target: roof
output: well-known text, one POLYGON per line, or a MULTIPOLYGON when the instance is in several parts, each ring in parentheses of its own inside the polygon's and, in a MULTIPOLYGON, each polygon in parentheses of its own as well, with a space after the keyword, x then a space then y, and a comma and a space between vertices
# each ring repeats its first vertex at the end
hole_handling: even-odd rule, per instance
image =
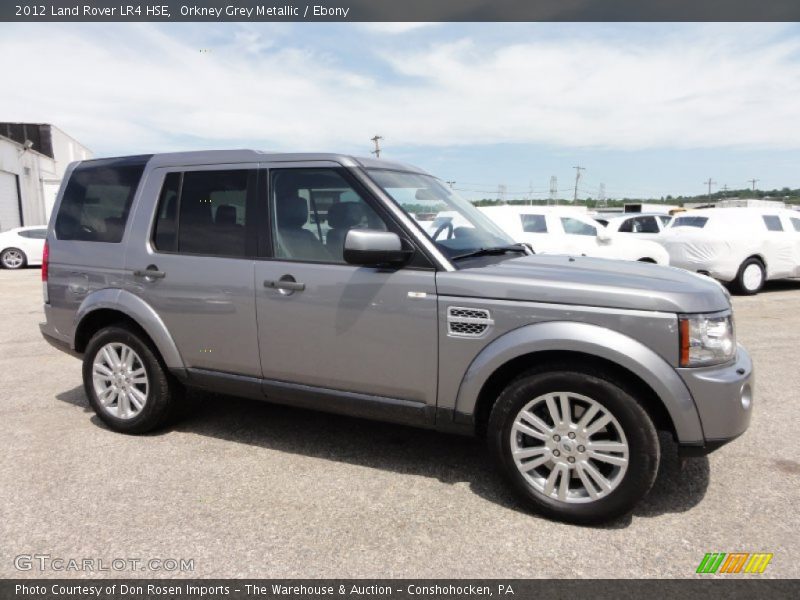
POLYGON ((378 168, 425 173, 422 169, 404 163, 369 157, 359 157, 345 154, 320 152, 292 153, 271 152, 248 149, 233 149, 231 150, 212 150, 160 153, 149 155, 139 155, 135 157, 114 157, 90 159, 82 162, 86 163, 97 160, 115 160, 123 161, 128 158, 140 158, 144 156, 150 157, 148 161, 152 166, 167 166, 213 164, 260 162, 303 162, 314 161, 335 163, 348 167, 378 168))

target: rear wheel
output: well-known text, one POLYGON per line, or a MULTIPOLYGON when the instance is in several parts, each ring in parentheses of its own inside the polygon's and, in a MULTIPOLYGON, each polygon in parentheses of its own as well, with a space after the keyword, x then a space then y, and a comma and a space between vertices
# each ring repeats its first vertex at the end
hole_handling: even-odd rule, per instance
POLYGON ((27 263, 27 258, 22 250, 15 248, 6 248, 0 254, 0 262, 5 269, 19 269, 24 267, 27 263))
POLYGON ((752 257, 744 261, 740 267, 735 280, 735 287, 738 292, 745 295, 753 295, 758 293, 763 287, 766 277, 766 270, 764 264, 757 258, 752 257))
POLYGON ((124 326, 111 326, 100 330, 91 339, 86 349, 83 365, 84 388, 91 405, 97 415, 107 426, 116 431, 134 434, 145 433, 163 426, 176 414, 184 391, 166 370, 152 345, 138 333, 124 326))
POLYGON ((612 381, 570 368, 526 373, 512 382, 499 397, 489 418, 488 437, 491 452, 517 493, 529 507, 551 518, 576 523, 592 523, 605 521, 629 512, 652 486, 658 469, 660 450, 656 430, 648 414, 627 391, 612 381))

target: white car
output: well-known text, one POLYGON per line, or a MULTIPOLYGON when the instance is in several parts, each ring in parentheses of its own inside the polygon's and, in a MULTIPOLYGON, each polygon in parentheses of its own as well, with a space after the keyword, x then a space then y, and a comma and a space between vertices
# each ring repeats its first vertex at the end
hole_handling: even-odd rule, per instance
POLYGON ((649 262, 661 265, 669 265, 669 255, 660 245, 654 242, 610 234, 603 225, 577 210, 565 207, 506 206, 480 207, 481 211, 516 241, 528 244, 536 254, 565 254, 649 262))
POLYGON ((610 233, 619 233, 630 234, 638 239, 657 241, 660 235, 668 226, 672 218, 669 214, 644 213, 628 213, 617 216, 612 216, 604 218, 607 231, 610 233))
POLYGON ((7 269, 18 269, 32 265, 41 265, 44 245, 47 232, 47 228, 43 226, 29 226, 16 228, 0 233, 0 264, 7 269))
POLYGON ((692 210, 674 217, 669 228, 660 235, 659 241, 669 253, 672 265, 708 275, 723 282, 730 283, 741 293, 750 295, 758 292, 767 280, 794 278, 800 277, 800 215, 796 211, 781 209, 733 207, 692 210))

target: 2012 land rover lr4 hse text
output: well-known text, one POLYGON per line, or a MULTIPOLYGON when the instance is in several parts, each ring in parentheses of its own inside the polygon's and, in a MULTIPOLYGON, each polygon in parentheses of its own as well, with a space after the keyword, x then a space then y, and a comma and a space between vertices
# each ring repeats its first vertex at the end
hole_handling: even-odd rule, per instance
POLYGON ((532 255, 439 181, 416 168, 387 161, 328 154, 276 154, 242 150, 178 153, 83 161, 69 167, 50 222, 43 271, 46 322, 40 328, 51 343, 83 358, 84 390, 99 418, 117 432, 142 433, 164 425, 177 413, 185 386, 352 415, 486 437, 498 466, 528 505, 549 517, 582 523, 606 520, 631 510, 653 485, 660 459, 658 429, 670 431, 685 454, 705 454, 744 432, 751 416, 753 369, 749 354, 736 343, 729 295, 712 279, 669 267, 580 257, 532 255), (429 221, 441 210, 460 213, 459 226, 445 223, 430 233, 429 221))

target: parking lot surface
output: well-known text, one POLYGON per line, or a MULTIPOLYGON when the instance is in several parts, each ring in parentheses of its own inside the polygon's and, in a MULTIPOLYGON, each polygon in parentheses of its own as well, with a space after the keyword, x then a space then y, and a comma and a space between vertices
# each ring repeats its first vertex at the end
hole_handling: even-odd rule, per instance
MULTIPOLYGON (((707 552, 769 552, 775 555, 763 576, 798 577, 800 464, 800 368, 800 282, 771 284, 757 297, 734 297, 738 338, 753 353, 757 378, 754 416, 748 433, 708 457, 689 460, 681 472, 673 441, 665 437, 662 465, 656 485, 634 514, 601 527, 580 527, 551 522, 522 510, 493 469, 479 440, 220 396, 199 396, 197 410, 174 428, 140 438, 110 432, 93 416, 81 386, 81 362, 51 348, 41 338, 36 324, 43 319, 39 269, 19 271, 0 271, 0 573, 0 577, 98 576, 91 572, 19 572, 14 565, 14 556, 39 553, 69 559, 161 558, 194 559, 196 577, 689 577, 707 552)), ((174 576, 178 573, 110 571, 107 576, 174 576)))

